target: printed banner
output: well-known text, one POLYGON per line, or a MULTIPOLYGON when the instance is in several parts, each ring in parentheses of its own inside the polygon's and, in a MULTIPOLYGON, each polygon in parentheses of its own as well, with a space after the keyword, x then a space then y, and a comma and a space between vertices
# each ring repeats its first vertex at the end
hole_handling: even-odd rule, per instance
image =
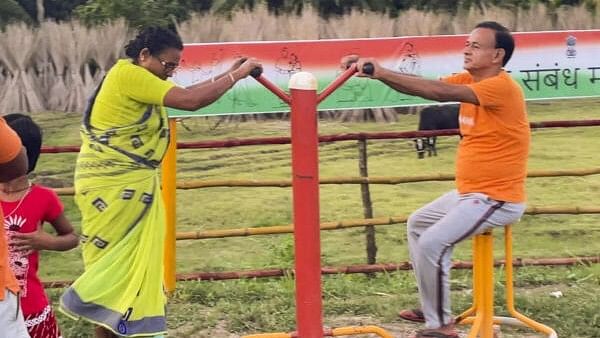
MULTIPOLYGON (((300 71, 309 71, 317 77, 320 92, 340 74, 339 63, 343 55, 354 54, 376 58, 382 65, 397 71, 434 79, 462 71, 463 58, 462 51, 467 35, 429 36, 342 40, 290 41, 234 43, 189 44, 185 46, 180 67, 172 78, 180 86, 187 86, 207 80, 227 70, 237 56, 251 56, 260 60, 264 67, 263 76, 287 91, 288 81, 293 74, 300 71)), ((522 87, 528 100, 600 96, 600 30, 566 31, 515 33, 516 50, 506 68, 522 87)), ((325 110, 407 106, 429 104, 427 100, 399 93, 376 80, 353 77, 319 105, 318 110, 325 110)), ((254 79, 249 77, 240 81, 226 94, 216 102, 195 112, 170 109, 169 116, 229 115, 236 114, 280 112, 289 111, 289 107, 254 79)))

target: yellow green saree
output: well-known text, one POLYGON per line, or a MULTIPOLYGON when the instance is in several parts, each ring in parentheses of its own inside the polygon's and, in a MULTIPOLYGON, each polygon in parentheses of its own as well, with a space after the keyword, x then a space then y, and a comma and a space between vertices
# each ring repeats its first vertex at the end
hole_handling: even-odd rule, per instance
POLYGON ((91 111, 100 90, 99 88, 90 101, 81 130, 82 146, 77 162, 75 176, 76 202, 82 215, 82 247, 85 271, 68 289, 60 299, 60 310, 74 319, 81 318, 109 329, 119 336, 132 337, 161 335, 166 333, 165 305, 166 299, 162 287, 163 265, 164 217, 158 167, 168 145, 168 126, 164 109, 157 105, 149 104, 140 119, 133 124, 115 125, 110 128, 95 129, 90 122, 91 111))

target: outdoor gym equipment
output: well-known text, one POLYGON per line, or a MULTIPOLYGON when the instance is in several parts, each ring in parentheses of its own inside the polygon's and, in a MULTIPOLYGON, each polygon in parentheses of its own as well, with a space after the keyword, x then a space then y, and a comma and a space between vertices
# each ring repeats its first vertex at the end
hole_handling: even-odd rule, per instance
MULTIPOLYGON (((317 338, 333 336, 342 336, 372 333, 384 338, 392 338, 391 334, 376 326, 358 326, 328 329, 323 327, 322 318, 321 268, 320 255, 319 198, 318 142, 317 123, 317 105, 332 93, 356 73, 356 64, 353 64, 317 96, 317 80, 312 74, 305 72, 296 73, 290 78, 288 94, 262 76, 262 69, 253 70, 252 76, 281 100, 291 106, 292 180, 293 194, 295 265, 296 299, 296 315, 297 331, 289 333, 282 332, 247 335, 243 338, 317 338)), ((472 324, 468 338, 494 338, 493 324, 503 324, 525 326, 546 334, 550 338, 557 338, 556 332, 551 328, 535 321, 517 312, 514 307, 512 264, 512 245, 511 226, 506 226, 505 233, 506 276, 506 296, 507 308, 512 317, 495 317, 493 311, 493 238, 490 231, 473 238, 473 282, 474 296, 473 305, 456 319, 458 324, 472 324)), ((165 271, 165 284, 168 291, 174 290, 175 280, 174 271, 165 271)), ((175 164, 164 167, 163 179, 174 181, 175 164)), ((174 204, 174 189, 166 190, 164 198, 174 204)), ((362 67, 365 74, 372 75, 374 70, 372 64, 367 63, 362 67)), ((167 211, 167 217, 170 228, 174 228, 174 212, 167 211)), ((167 261, 173 259, 174 251, 166 249, 165 254, 167 261)), ((175 140, 171 139, 172 150, 167 155, 174 153, 175 140)), ((167 243, 175 243, 173 230, 172 239, 166 238, 167 243)), ((175 128, 175 119, 170 119, 171 128, 175 128)), ((165 158, 166 163, 176 162, 165 158)))
POLYGON ((318 95, 317 92, 317 80, 311 73, 301 72, 294 74, 289 81, 289 95, 261 75, 255 76, 256 80, 291 107, 292 179, 294 226, 296 321, 297 325, 297 332, 287 333, 272 333, 249 335, 244 338, 285 338, 289 337, 318 338, 329 336, 342 336, 373 333, 385 338, 392 338, 391 334, 376 326, 348 327, 324 329, 322 321, 322 304, 320 244, 319 183, 317 113, 317 105, 356 73, 356 65, 353 64, 318 95))

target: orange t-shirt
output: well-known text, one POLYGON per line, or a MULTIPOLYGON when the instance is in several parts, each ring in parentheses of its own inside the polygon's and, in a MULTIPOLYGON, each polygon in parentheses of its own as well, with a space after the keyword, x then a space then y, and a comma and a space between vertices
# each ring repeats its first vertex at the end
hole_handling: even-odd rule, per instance
POLYGON ((501 71, 497 76, 475 82, 469 73, 460 73, 444 79, 448 83, 468 85, 478 98, 479 105, 461 103, 459 117, 459 128, 463 137, 458 148, 456 164, 456 183, 458 191, 462 194, 478 192, 486 194, 492 199, 520 204, 525 201, 525 181, 527 173, 527 162, 530 144, 530 131, 523 91, 507 72, 501 71))
MULTIPOLYGON (((4 217, 0 207, 0 220, 2 221, 0 224, 0 301, 4 299, 6 288, 16 293, 19 291, 18 283, 8 264, 8 250, 5 232, 3 222, 4 217)), ((17 134, 7 126, 5 120, 0 116, 0 164, 9 162, 15 158, 18 155, 22 148, 20 140, 17 134)))

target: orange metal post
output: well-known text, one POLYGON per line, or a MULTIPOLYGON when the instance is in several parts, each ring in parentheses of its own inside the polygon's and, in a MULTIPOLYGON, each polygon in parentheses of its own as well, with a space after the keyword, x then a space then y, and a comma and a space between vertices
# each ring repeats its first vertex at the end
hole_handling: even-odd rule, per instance
POLYGON ((389 333, 383 329, 376 326, 355 326, 351 327, 343 327, 331 329, 327 334, 327 336, 340 336, 361 335, 371 333, 383 338, 393 338, 393 336, 389 333))
POLYGON ((494 338, 495 336, 493 324, 502 324, 522 326, 531 328, 539 332, 545 333, 550 338, 557 338, 556 332, 551 328, 535 321, 517 312, 514 307, 513 294, 512 249, 512 238, 511 225, 506 225, 505 230, 506 272, 506 296, 507 308, 512 317, 502 317, 494 316, 494 277, 493 238, 491 230, 473 238, 473 305, 467 310, 456 318, 456 322, 460 324, 473 324, 467 338, 494 338))
POLYGON ((290 338, 297 337, 290 333, 281 332, 277 332, 275 333, 268 333, 254 334, 243 336, 243 338, 290 338))
POLYGON ((479 256, 480 256, 478 261, 480 272, 480 284, 476 291, 479 295, 482 306, 477 308, 477 315, 481 316, 481 326, 479 329, 479 338, 493 338, 493 322, 494 292, 493 288, 494 284, 493 257, 493 239, 492 232, 490 231, 477 236, 474 240, 479 242, 480 248, 478 252, 479 256))
POLYGON ((165 207, 166 222, 164 252, 164 286, 167 293, 174 291, 176 287, 176 192, 176 152, 177 146, 176 123, 176 119, 169 119, 170 137, 170 143, 164 159, 163 159, 161 176, 162 180, 162 191, 165 207))
POLYGON ((529 327, 539 332, 545 333, 549 337, 557 337, 556 332, 551 328, 543 324, 537 322, 520 313, 515 309, 514 302, 513 279, 513 268, 512 264, 513 260, 512 249, 512 227, 508 225, 505 229, 505 233, 506 271, 506 300, 508 312, 517 320, 529 327))

